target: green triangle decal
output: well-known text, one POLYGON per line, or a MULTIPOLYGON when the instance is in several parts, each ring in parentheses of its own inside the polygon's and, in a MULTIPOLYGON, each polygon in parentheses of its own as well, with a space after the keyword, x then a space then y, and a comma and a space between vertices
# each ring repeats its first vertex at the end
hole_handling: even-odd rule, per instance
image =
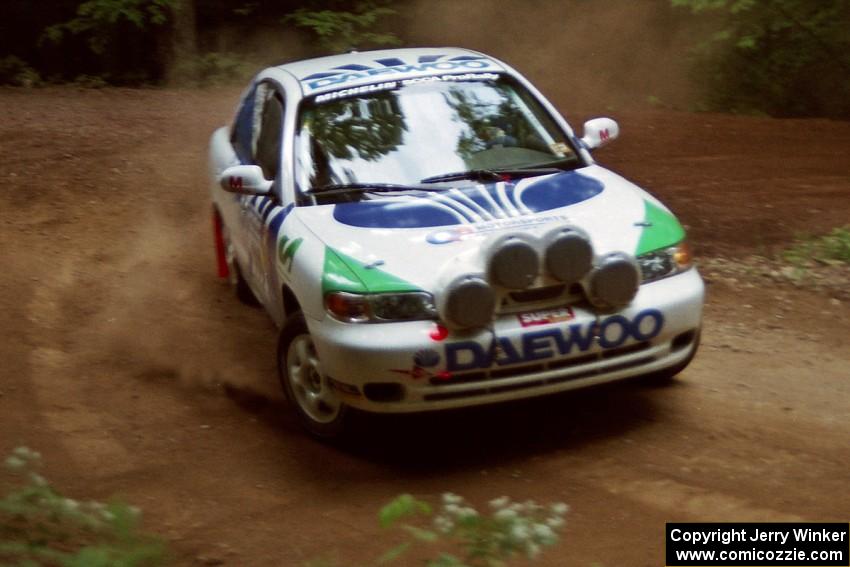
POLYGON ((338 291, 344 291, 352 293, 375 293, 421 291, 420 288, 402 279, 377 268, 366 268, 363 263, 330 247, 326 247, 325 254, 324 269, 322 279, 322 289, 323 295, 329 292, 338 291))
POLYGON ((658 249, 675 245, 684 239, 686 233, 676 217, 666 210, 645 199, 645 216, 644 220, 645 226, 640 237, 635 254, 638 256, 658 249))

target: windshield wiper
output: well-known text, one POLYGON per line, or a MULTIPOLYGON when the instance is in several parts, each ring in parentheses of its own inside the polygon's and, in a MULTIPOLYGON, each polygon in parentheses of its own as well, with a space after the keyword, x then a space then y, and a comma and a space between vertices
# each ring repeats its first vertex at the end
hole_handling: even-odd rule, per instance
POLYGON ((420 183, 435 183, 462 180, 468 179, 482 181, 500 181, 506 178, 517 178, 537 176, 563 172, 565 170, 555 167, 532 167, 527 168, 507 168, 477 169, 443 174, 427 177, 421 180, 420 183))
POLYGON ((320 196, 326 196, 351 193, 354 192, 390 192, 413 191, 440 191, 444 189, 427 186, 384 183, 353 182, 355 183, 348 183, 330 184, 312 188, 306 191, 305 194, 320 196))

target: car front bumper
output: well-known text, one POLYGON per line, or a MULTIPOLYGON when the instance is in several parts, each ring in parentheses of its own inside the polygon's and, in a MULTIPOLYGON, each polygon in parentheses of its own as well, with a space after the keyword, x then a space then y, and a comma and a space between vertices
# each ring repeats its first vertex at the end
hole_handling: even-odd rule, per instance
POLYGON ((518 314, 499 315, 491 329, 441 336, 434 321, 370 324, 348 324, 329 318, 307 321, 321 360, 323 374, 329 377, 346 404, 363 410, 394 413, 436 410, 504 401, 554 393, 647 374, 677 366, 693 355, 698 343, 705 287, 695 268, 681 274, 642 286, 630 306, 616 313, 598 315, 586 306, 572 306, 550 322, 521 320, 518 314))

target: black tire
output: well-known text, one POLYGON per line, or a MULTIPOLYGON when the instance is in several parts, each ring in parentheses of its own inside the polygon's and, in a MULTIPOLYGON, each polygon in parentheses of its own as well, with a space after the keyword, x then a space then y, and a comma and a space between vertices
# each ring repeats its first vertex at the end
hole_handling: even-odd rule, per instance
POLYGON ((641 376, 641 381, 646 385, 659 387, 666 386, 672 383, 677 375, 683 371, 690 364, 697 353, 701 337, 701 332, 697 331, 696 335, 689 354, 684 360, 673 366, 663 369, 641 376))
POLYGON ((328 440, 341 438, 347 430, 352 411, 339 398, 335 391, 321 371, 320 363, 303 315, 298 311, 286 320, 279 337, 277 356, 279 377, 283 390, 293 406, 302 425, 313 436, 321 439, 328 440))
POLYGON ((222 230, 221 235, 225 252, 225 259, 228 269, 228 281, 233 289, 238 300, 244 304, 254 307, 261 305, 243 276, 237 260, 235 254, 226 225, 222 225, 222 230))
POLYGON ((247 282, 242 275, 238 263, 234 262, 235 281, 233 283, 235 294, 238 300, 244 304, 249 306, 256 307, 260 305, 260 304, 247 282))

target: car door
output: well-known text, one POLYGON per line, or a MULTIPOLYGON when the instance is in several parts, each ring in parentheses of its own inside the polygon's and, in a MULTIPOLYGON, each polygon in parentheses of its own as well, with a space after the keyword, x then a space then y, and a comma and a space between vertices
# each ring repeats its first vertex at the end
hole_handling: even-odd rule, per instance
POLYGON ((266 241, 269 237, 265 224, 267 216, 272 209, 279 204, 281 155, 284 109, 283 95, 272 83, 264 82, 258 85, 255 100, 254 124, 251 151, 252 162, 263 170, 265 178, 274 182, 271 196, 241 196, 242 226, 247 256, 246 277, 259 300, 268 306, 273 298, 273 287, 269 271, 270 261, 268 257, 269 251, 266 241))

